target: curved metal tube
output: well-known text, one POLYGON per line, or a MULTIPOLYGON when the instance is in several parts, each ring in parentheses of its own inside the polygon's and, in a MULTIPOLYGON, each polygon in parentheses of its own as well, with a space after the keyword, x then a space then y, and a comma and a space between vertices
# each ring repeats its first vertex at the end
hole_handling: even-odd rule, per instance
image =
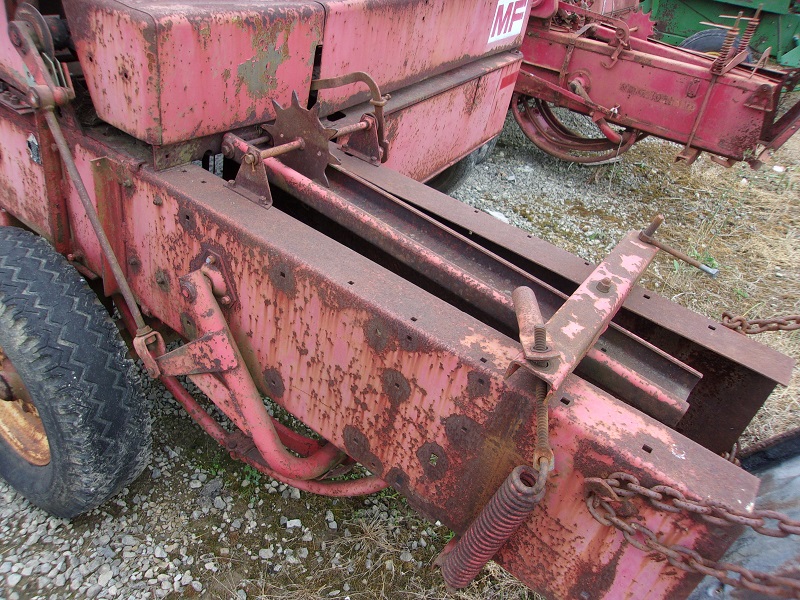
POLYGON ((312 80, 310 90, 328 89, 361 82, 367 85, 370 91, 371 96, 370 103, 374 108, 374 113, 377 125, 377 135, 380 147, 384 151, 380 161, 384 163, 388 160, 389 146, 385 138, 385 124, 384 107, 388 101, 389 96, 382 96, 379 87, 375 81, 368 73, 361 71, 357 71, 337 77, 331 78, 312 80))
POLYGON ((628 150, 637 141, 643 138, 635 130, 628 130, 621 134, 619 143, 615 143, 607 138, 585 138, 568 129, 561 123, 544 102, 534 98, 535 106, 529 106, 526 101, 528 97, 515 93, 511 103, 512 112, 516 121, 525 134, 538 148, 551 155, 564 160, 585 164, 595 164, 616 158, 628 150), (598 154, 588 155, 574 154, 574 152, 590 152, 598 154))
MULTIPOLYGON (((301 490, 322 495, 342 497, 348 497, 371 494, 386 488, 389 484, 373 476, 347 481, 316 481, 302 480, 284 477, 269 467, 260 459, 260 455, 251 456, 252 452, 247 454, 239 454, 234 449, 230 452, 234 457, 250 465, 273 478, 293 486, 301 490)), ((161 376, 161 380, 164 385, 195 421, 216 441, 225 448, 229 448, 232 434, 223 429, 198 403, 175 377, 167 376, 161 376)), ((290 438, 281 436, 282 441, 291 447, 290 438)), ((286 429, 296 436, 301 435, 286 429)), ((281 429, 277 433, 281 435, 281 429)))

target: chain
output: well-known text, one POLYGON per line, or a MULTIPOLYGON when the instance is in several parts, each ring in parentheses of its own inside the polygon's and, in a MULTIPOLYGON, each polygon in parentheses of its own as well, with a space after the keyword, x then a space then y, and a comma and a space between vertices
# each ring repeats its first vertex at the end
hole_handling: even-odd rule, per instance
POLYGON ((738 565, 706 559, 693 550, 681 545, 666 545, 661 543, 654 532, 640 523, 625 518, 633 517, 637 511, 630 500, 635 497, 645 497, 654 508, 671 513, 689 512, 712 524, 724 526, 735 524, 748 526, 758 533, 772 537, 786 537, 790 535, 800 535, 800 521, 795 521, 778 512, 766 510, 743 511, 712 500, 695 500, 688 498, 678 490, 664 485, 656 485, 649 488, 641 486, 636 476, 618 471, 607 478, 587 478, 584 483, 587 507, 594 518, 603 525, 615 527, 622 532, 625 539, 635 547, 647 553, 656 552, 666 558, 671 565, 683 570, 712 576, 729 585, 779 597, 800 598, 800 580, 750 570, 738 565), (611 502, 621 503, 615 510, 611 502))
POLYGON ((755 319, 749 320, 742 316, 735 316, 729 312, 724 312, 721 323, 725 326, 740 333, 749 335, 758 334, 767 331, 791 331, 800 329, 800 315, 794 315, 783 317, 776 317, 768 319, 755 319))

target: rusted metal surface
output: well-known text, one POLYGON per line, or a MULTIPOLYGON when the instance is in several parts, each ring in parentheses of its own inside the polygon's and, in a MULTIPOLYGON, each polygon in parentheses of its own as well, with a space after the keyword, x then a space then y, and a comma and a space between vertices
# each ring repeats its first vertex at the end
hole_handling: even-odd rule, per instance
MULTIPOLYGON (((113 274, 127 301, 119 304, 150 374, 161 377, 190 414, 236 457, 299 488, 332 495, 367 493, 391 484, 428 518, 441 520, 463 535, 515 465, 539 464, 540 478, 534 497, 544 491, 544 474, 549 474, 545 506, 527 519, 517 510, 513 527, 496 536, 491 548, 465 543, 465 564, 487 559, 490 551, 527 584, 547 594, 566 598, 618 590, 631 596, 681 597, 698 578, 630 552, 584 510, 583 481, 603 476, 613 466, 655 484, 693 488, 701 483, 730 506, 749 506, 755 494, 755 479, 593 385, 584 376, 580 359, 610 348, 609 362, 594 356, 594 368, 606 374, 609 388, 630 386, 659 403, 660 382, 673 376, 680 381, 678 403, 686 399, 700 374, 615 325, 592 347, 655 250, 630 238, 564 303, 564 295, 507 261, 343 169, 316 169, 330 179, 330 190, 282 162, 317 145, 321 154, 326 144, 309 145, 301 132, 291 136, 292 151, 276 158, 239 139, 227 139, 234 153, 243 153, 284 191, 269 211, 235 193, 227 182, 192 164, 157 173, 140 159, 148 151, 106 131, 96 139, 70 127, 64 137, 51 109, 44 113, 73 182, 67 203, 74 246, 86 273, 113 274), (529 282, 538 286, 554 349, 553 377, 506 370, 519 351, 510 289, 529 282), (318 442, 289 431, 268 416, 261 394, 268 395, 328 441, 318 442), (187 375, 237 428, 229 434, 178 385, 177 375, 187 375), (187 341, 182 347, 167 354, 161 334, 144 326, 142 314, 155 317, 187 341), (328 481, 324 477, 348 468, 357 459, 374 474, 358 481, 328 481), (555 547, 566 556, 553 571, 541 569, 541 547, 555 547), (639 371, 620 359, 636 353, 648 367, 639 371), (114 250, 104 238, 102 219, 113 230, 114 250), (116 253, 125 257, 125 273, 113 260, 116 253), (709 470, 721 477, 707 483, 709 470)), ((502 114, 519 59, 505 53, 476 67, 485 71, 443 90, 441 82, 415 87, 395 122, 463 95, 465 111, 489 103, 488 121, 502 114)), ((736 530, 720 535, 706 523, 670 519, 652 505, 640 512, 642 525, 712 556, 722 554, 736 530)), ((522 350, 541 369, 548 338, 537 322, 533 330, 534 348, 522 350)), ((513 22, 520 3, 499 1, 497 29, 513 22)), ((446 162, 485 133, 458 142, 446 162)), ((272 129, 273 145, 283 131, 272 129)), ((27 140, 14 131, 20 147, 27 140)))
POLYGON ((551 389, 558 390, 567 376, 575 370, 578 364, 594 345, 624 302, 636 282, 653 259, 657 250, 638 240, 637 234, 629 233, 609 255, 562 305, 547 322, 545 350, 541 351, 534 345, 522 343, 525 361, 516 361, 532 371, 535 375, 546 382, 551 389))
MULTIPOLYGON (((525 135, 541 149, 555 157, 573 162, 588 164, 596 164, 617 158, 631 148, 640 138, 637 132, 625 131, 616 142, 600 137, 588 137, 579 135, 562 124, 554 114, 547 102, 524 94, 514 94, 511 103, 512 114, 525 135)), ((527 72, 521 72, 520 78, 525 79, 531 77, 527 72)))
MULTIPOLYGON (((131 286, 142 308, 191 341, 227 326, 239 352, 240 380, 229 389, 247 385, 246 378, 333 444, 367 466, 377 477, 362 484, 364 489, 377 489, 384 480, 408 497, 411 505, 462 534, 514 466, 532 462, 535 446, 532 424, 536 402, 534 377, 521 371, 506 380, 504 370, 520 349, 517 341, 286 214, 290 206, 282 203, 267 211, 230 191, 225 182, 192 164, 158 173, 140 165, 136 156, 120 154, 106 143, 84 137, 72 147, 78 169, 90 181, 91 161, 103 156, 130 168, 130 186, 124 199, 126 216, 120 231, 129 254, 139 257, 141 267, 130 273, 131 286), (180 295, 178 276, 198 272, 211 250, 234 277, 217 279, 218 293, 235 284, 237 300, 225 306, 193 277, 185 280, 207 296, 180 295), (433 453, 444 460, 433 467, 429 459, 433 453)), ((498 559, 530 586, 557 597, 577 597, 581 591, 628 590, 633 596, 679 597, 696 579, 662 565, 646 563, 644 556, 624 547, 585 512, 581 483, 585 477, 601 476, 611 465, 669 485, 694 487, 711 478, 712 491, 736 506, 753 501, 755 479, 572 374, 550 405, 551 442, 557 458, 544 504, 499 552, 498 559), (553 574, 538 565, 545 547, 559 547, 567 557, 553 574)), ((713 535, 705 526, 679 520, 676 524, 653 509, 646 509, 642 519, 687 544, 721 554, 731 537, 713 535)), ((69 206, 76 219, 76 246, 85 249, 85 267, 100 272, 103 262, 91 230, 81 220, 81 203, 72 193, 69 206)), ((256 447, 240 452, 252 464, 268 470, 256 447)), ((309 481, 301 488, 326 493, 322 482, 309 481)), ((311 181, 295 181, 310 194, 321 193, 311 181)), ((335 189, 346 190, 347 184, 333 171, 335 189)), ((256 420, 249 416, 239 421, 251 431, 256 420)))
POLYGON ((312 81, 312 90, 332 89, 360 82, 368 87, 371 95, 369 102, 374 110, 373 114, 377 137, 380 150, 378 159, 382 162, 386 162, 388 158, 389 146, 386 140, 386 129, 384 109, 389 99, 389 95, 383 96, 376 82, 368 73, 357 71, 336 77, 325 79, 319 79, 312 81))
MULTIPOLYGON (((571 29, 556 18, 551 22, 531 18, 521 50, 525 57, 516 90, 524 98, 530 97, 589 115, 605 134, 615 133, 603 127, 605 121, 628 128, 616 150, 609 145, 595 160, 601 160, 623 152, 644 132, 687 145, 680 157, 692 162, 702 150, 735 161, 748 159, 754 166, 763 147, 779 147, 797 127, 800 108, 794 107, 776 123, 779 99, 784 87, 784 75, 735 67, 740 56, 709 58, 630 35, 625 22, 561 3, 566 12, 581 16, 571 29)), ((587 155, 574 152, 575 140, 539 110, 525 105, 514 113, 534 142, 544 150, 570 160, 592 161, 587 155)), ((584 139, 578 150, 597 152, 588 146, 601 140, 584 139)))
POLYGON ((161 371, 167 375, 187 375, 231 420, 245 436, 249 437, 270 470, 283 479, 308 480, 320 477, 339 464, 345 458, 340 450, 331 444, 326 444, 307 457, 299 458, 287 452, 275 429, 274 421, 269 415, 225 320, 217 299, 226 295, 226 289, 215 289, 212 280, 214 268, 210 267, 190 273, 181 278, 182 295, 197 335, 186 350, 179 349, 157 358, 161 368, 165 364, 172 366, 170 371, 161 371))
POLYGON ((546 482, 546 470, 542 469, 537 471, 526 464, 515 468, 505 480, 461 538, 455 539, 452 548, 446 548, 437 560, 441 566, 444 579, 449 587, 457 589, 466 587, 500 548, 529 516, 544 495, 546 482))
MULTIPOLYGON (((677 358, 703 377, 695 386, 685 387, 676 369, 672 381, 663 380, 657 385, 664 390, 685 389, 691 406, 677 426, 680 432, 716 452, 724 452, 730 448, 777 384, 788 385, 793 365, 792 359, 758 343, 743 343, 738 335, 714 321, 683 308, 648 290, 636 287, 606 333, 611 334, 616 326, 623 326, 637 338, 643 338, 666 356, 677 358), (738 398, 734 404, 727 399, 738 398)), ((571 293, 594 269, 589 263, 518 229, 506 227, 488 214, 481 213, 436 191, 407 180, 388 170, 378 170, 340 153, 344 169, 405 200, 466 236, 472 243, 489 250, 517 268, 523 270, 562 293, 571 293)), ((614 342, 623 348, 624 365, 635 365, 631 370, 652 380, 657 375, 647 361, 643 360, 637 345, 618 339, 614 342)), ((671 419, 682 409, 676 403, 671 419)), ((596 348, 608 350, 612 349, 599 342, 596 348)), ((589 381, 598 381, 585 372, 589 381)), ((537 299, 544 302, 537 288, 537 299)))
MULTIPOLYGON (((392 93, 384 109, 386 120, 386 136, 390 151, 386 166, 416 180, 427 180, 462 158, 498 134, 502 128, 519 66, 521 56, 516 52, 503 52, 470 63, 464 66, 392 93)), ((350 108, 343 108, 338 116, 346 115, 334 121, 322 119, 327 127, 340 128, 360 121, 365 114, 372 113, 373 107, 367 102, 350 108)))
POLYGON ((50 463, 51 457, 49 442, 41 419, 26 387, 13 364, 0 347, 0 437, 17 455, 34 466, 44 466, 50 463))
MULTIPOLYGON (((463 532, 511 467, 533 451, 534 442, 525 423, 532 418, 531 382, 522 374, 504 380, 505 366, 517 351, 515 343, 284 215, 272 208, 269 219, 258 218, 260 208, 226 191, 223 182, 208 181, 199 169, 186 167, 156 176, 142 172, 133 206, 150 212, 152 195, 172 191, 157 210, 168 214, 148 221, 148 230, 130 238, 142 250, 150 246, 198 248, 211 237, 221 244, 240 275, 241 309, 227 316, 252 372, 268 371, 272 380, 262 379, 258 384, 291 412, 405 494, 427 516, 440 519, 463 532), (449 465, 434 487, 417 454, 424 444, 436 443, 449 465), (183 226, 182 209, 195 216, 191 225, 183 226), (200 203, 192 194, 203 194, 207 199, 200 203)), ((694 481, 683 473, 686 464, 672 450, 702 464, 703 450, 575 379, 566 383, 567 404, 555 399, 552 424, 557 458, 555 496, 573 520, 582 501, 581 491, 570 483, 578 472, 593 471, 610 460, 656 468, 657 479, 694 481), (588 437, 600 436, 594 451, 579 451, 569 446, 588 437), (656 457, 640 459, 642 439, 657 446, 656 457), (662 468, 679 468, 681 475, 666 476, 662 468), (570 418, 576 418, 575 430, 564 429, 570 418), (565 416, 580 405, 583 416, 565 416), (573 466, 571 456, 587 461, 573 466), (609 460, 607 446, 616 448, 609 460)), ((518 558, 516 573, 535 587, 569 597, 577 575, 593 570, 588 563, 560 581, 541 581, 535 552, 525 551, 518 558)), ((155 308, 165 296, 150 281, 154 274, 145 271, 134 281, 149 291, 141 296, 164 320, 180 330, 182 305, 173 301, 155 308)), ((556 536, 547 543, 592 538, 595 527, 580 518, 573 529, 538 524, 556 536)), ((647 587, 668 596, 683 583, 646 580, 647 587)), ((508 545, 536 545, 526 525, 508 545)), ((753 486, 746 477, 731 472, 742 490, 753 486)), ((623 572, 607 581, 628 588, 623 572)), ((168 257, 179 271, 186 260, 177 254, 168 257)), ((546 522, 564 520, 560 509, 547 515, 546 522)), ((703 537, 705 543, 725 545, 726 541, 703 537)))
MULTIPOLYGON (((299 105, 297 95, 293 93, 291 103, 284 107, 275 102, 276 118, 274 124, 263 126, 272 138, 276 149, 300 139, 303 147, 289 154, 281 154, 283 163, 305 174, 311 179, 327 186, 328 182, 325 171, 328 164, 338 164, 338 160, 330 154, 328 142, 335 133, 333 129, 325 128, 318 119, 319 105, 306 109, 299 105)), ((270 157, 267 152, 259 155, 257 160, 262 161, 270 157)))
MULTIPOLYGON (((242 461, 275 478, 281 479, 303 491, 331 496, 357 496, 371 494, 386 488, 386 483, 376 477, 365 477, 357 480, 336 482, 299 480, 284 477, 270 468, 259 453, 254 451, 252 441, 239 433, 231 433, 223 428, 203 409, 178 380, 173 377, 162 377, 162 382, 192 418, 196 420, 211 437, 230 452, 232 458, 242 461)), ((302 447, 298 443, 293 444, 291 436, 296 434, 290 430, 278 431, 283 434, 280 439, 291 448, 303 456, 305 450, 314 446, 309 443, 302 447)))
POLYGON ((273 2, 258 6, 245 2, 206 2, 192 1, 179 4, 152 2, 145 0, 83 0, 64 4, 70 28, 95 108, 102 119, 140 139, 156 145, 169 144, 274 119, 273 99, 288 105, 293 89, 301 94, 303 103, 307 102, 314 58, 314 49, 322 40, 323 8, 315 2, 273 2))
MULTIPOLYGON (((25 74, 25 65, 21 57, 12 44, 10 37, 3 34, 0 38, 0 75, 4 81, 12 85, 19 90, 23 91, 27 90, 28 84, 25 74)), ((6 10, 0 10, 0 31, 4 32, 8 31, 9 16, 6 10)))
POLYGON ((800 315, 788 315, 784 317, 775 317, 767 319, 748 319, 741 315, 737 316, 729 312, 723 313, 721 322, 724 326, 737 332, 749 335, 754 335, 768 331, 792 331, 800 329, 800 315))
POLYGON ((674 513, 685 511, 717 526, 743 525, 762 535, 774 538, 784 538, 790 535, 800 535, 800 522, 773 510, 758 509, 754 510, 729 507, 714 499, 700 500, 689 498, 676 489, 661 485, 648 488, 642 487, 636 477, 624 472, 616 472, 605 478, 586 479, 587 507, 597 521, 620 530, 627 542, 644 552, 656 554, 661 560, 665 559, 674 567, 716 578, 727 585, 772 597, 797 598, 800 593, 800 581, 794 578, 751 570, 743 566, 710 559, 684 546, 660 540, 658 534, 635 520, 619 517, 631 517, 637 510, 632 500, 640 495, 658 508, 674 513))
MULTIPOLYGON (((268 170, 275 183, 312 207, 383 250, 418 273, 421 283, 427 280, 444 287, 464 301, 455 303, 468 310, 488 316, 487 322, 501 322, 511 331, 517 323, 510 292, 517 286, 532 283, 540 290, 544 309, 548 317, 556 312, 561 303, 559 296, 540 282, 478 247, 390 196, 383 195, 348 178, 331 174, 331 190, 304 183, 303 177, 275 161, 266 161, 268 170)), ((638 377, 648 378, 653 371, 659 379, 665 377, 688 381, 698 374, 686 371, 660 353, 639 342, 634 351, 650 361, 650 371, 638 377)), ((625 353, 630 351, 623 332, 615 329, 604 337, 603 350, 590 349, 588 353, 594 369, 603 370, 599 353, 606 352, 624 359, 625 353)), ((629 388, 637 379, 624 365, 616 362, 616 372, 607 372, 605 377, 611 388, 617 390, 629 388)), ((647 394, 652 387, 640 389, 638 394, 647 394)), ((661 389, 670 389, 666 383, 661 389)))
POLYGON ((0 205, 11 212, 15 218, 41 235, 63 251, 69 249, 70 227, 67 219, 66 198, 61 186, 61 166, 57 151, 49 145, 52 139, 45 125, 43 116, 34 118, 29 115, 20 115, 3 107, 0 122, 0 133, 4 142, 4 155, 9 161, 0 172, 0 205))
POLYGON ((103 228, 100 218, 74 161, 71 150, 64 136, 54 111, 54 105, 43 109, 44 115, 49 129, 53 137, 72 184, 82 205, 85 214, 90 223, 103 257, 104 265, 108 265, 107 277, 113 278, 125 300, 137 326, 137 335, 149 330, 145 323, 122 268, 111 244, 103 228))
MULTIPOLYGON (((322 0, 326 16, 325 30, 320 59, 320 79, 337 77, 356 71, 364 71, 374 77, 382 92, 394 92, 410 84, 470 63, 482 57, 518 47, 528 15, 528 2, 524 0, 433 0, 425 3, 414 0, 322 0), (425 48, 424 52, 405 52, 398 49, 425 48)), ((319 91, 323 116, 365 100, 369 97, 361 86, 349 85, 345 87, 319 91)))

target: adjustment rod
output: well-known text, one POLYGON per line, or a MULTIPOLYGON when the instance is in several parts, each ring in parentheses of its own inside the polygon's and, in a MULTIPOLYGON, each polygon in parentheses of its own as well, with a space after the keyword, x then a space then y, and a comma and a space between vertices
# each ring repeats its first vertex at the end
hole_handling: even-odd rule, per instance
POLYGON ((669 246, 657 240, 653 237, 658 227, 663 223, 664 219, 663 215, 657 215, 648 227, 639 233, 639 239, 664 251, 678 259, 704 272, 714 278, 718 275, 719 269, 710 267, 692 258, 684 253, 669 246))

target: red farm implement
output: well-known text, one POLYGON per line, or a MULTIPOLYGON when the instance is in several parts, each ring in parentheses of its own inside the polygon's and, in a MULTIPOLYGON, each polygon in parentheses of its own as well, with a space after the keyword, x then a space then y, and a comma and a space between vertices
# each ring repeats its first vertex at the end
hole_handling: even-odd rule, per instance
POLYGON ((753 167, 759 166, 761 154, 778 148, 797 131, 800 120, 800 101, 787 97, 800 79, 800 71, 778 72, 765 68, 766 57, 748 65, 748 43, 758 26, 758 19, 737 18, 722 32, 725 41, 716 56, 711 57, 666 45, 648 38, 654 32, 647 16, 636 10, 637 2, 596 2, 591 10, 559 0, 544 0, 532 9, 522 47, 523 61, 512 104, 513 115, 526 135, 543 151, 563 159, 583 163, 597 163, 617 157, 648 134, 684 145, 677 158, 691 164, 701 152, 709 152, 714 160, 728 166, 737 161, 746 161, 753 167), (596 126, 587 131, 574 128, 555 107, 587 115, 596 126))
MULTIPOLYGON (((145 367, 231 455, 301 490, 333 496, 363 495, 392 485, 425 517, 443 522, 458 534, 439 560, 447 583, 460 588, 492 557, 532 588, 554 598, 686 597, 747 525, 764 528, 769 515, 753 512, 759 480, 718 455, 731 447, 775 386, 788 382, 792 360, 635 285, 660 247, 654 234, 659 222, 628 236, 596 267, 418 183, 446 169, 498 134, 513 91, 528 8, 521 2, 327 0, 320 2, 151 2, 147 0, 75 0, 62 3, 20 4, 3 12, 0 179, 0 340, 3 361, 0 409, 0 474, 36 504, 67 518, 95 507, 137 476, 148 458, 149 424, 125 348, 97 296, 115 303, 145 367), (270 417, 262 397, 269 397, 318 434, 307 438, 270 417), (224 428, 184 386, 182 377, 191 380, 229 421, 224 428), (668 560, 652 560, 648 543, 668 544, 668 560), (370 473, 360 478, 343 478, 358 462, 370 473)), ((742 585, 795 594, 797 587, 781 578, 749 574, 742 585)), ((798 524, 781 518, 777 535, 796 533, 798 524)))

